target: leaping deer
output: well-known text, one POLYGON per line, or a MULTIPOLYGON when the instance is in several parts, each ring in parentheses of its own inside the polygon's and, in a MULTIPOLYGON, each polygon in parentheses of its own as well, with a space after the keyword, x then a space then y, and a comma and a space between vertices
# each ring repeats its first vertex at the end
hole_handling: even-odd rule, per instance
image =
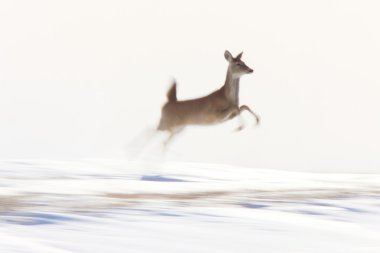
MULTIPOLYGON (((176 89, 176 83, 174 82, 167 94, 168 101, 166 103, 162 108, 161 118, 157 129, 163 131, 168 131, 170 134, 168 139, 166 140, 165 145, 169 143, 173 136, 181 131, 188 125, 208 125, 221 123, 239 116, 245 110, 251 113, 256 119, 257 124, 259 124, 259 116, 255 113, 246 105, 239 106, 239 82, 242 75, 253 73, 253 69, 247 66, 241 59, 243 53, 241 53, 234 58, 227 49, 224 54, 225 58, 229 62, 225 84, 219 89, 206 96, 195 99, 180 101, 177 100, 176 89)), ((242 130, 244 126, 242 123, 237 130, 242 130)))

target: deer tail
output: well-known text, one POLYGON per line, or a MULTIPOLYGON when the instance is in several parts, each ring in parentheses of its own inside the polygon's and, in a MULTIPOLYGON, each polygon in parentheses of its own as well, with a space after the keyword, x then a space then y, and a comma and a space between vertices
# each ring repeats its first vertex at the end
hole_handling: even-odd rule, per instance
POLYGON ((173 83, 171 87, 167 93, 167 96, 168 102, 176 102, 177 100, 176 84, 176 81, 173 81, 173 83))

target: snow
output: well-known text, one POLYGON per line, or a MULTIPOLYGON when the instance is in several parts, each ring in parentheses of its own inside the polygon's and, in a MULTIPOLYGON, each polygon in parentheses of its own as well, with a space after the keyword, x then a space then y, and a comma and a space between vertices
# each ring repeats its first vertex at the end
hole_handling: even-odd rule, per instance
POLYGON ((217 165, 173 162, 139 162, 94 160, 78 161, 0 161, 0 252, 11 253, 136 252, 291 252, 380 252, 380 174, 318 173, 285 171, 217 165))

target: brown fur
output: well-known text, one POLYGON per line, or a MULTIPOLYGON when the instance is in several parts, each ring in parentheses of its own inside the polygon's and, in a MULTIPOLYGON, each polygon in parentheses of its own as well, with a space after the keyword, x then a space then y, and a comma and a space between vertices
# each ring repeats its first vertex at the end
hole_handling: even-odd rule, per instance
POLYGON ((241 76, 253 72, 241 59, 242 53, 234 58, 232 56, 227 50, 225 53, 225 57, 229 64, 225 84, 219 89, 204 97, 190 100, 178 101, 176 93, 176 83, 174 82, 167 94, 168 101, 163 107, 158 130, 167 131, 171 134, 167 142, 171 139, 174 134, 182 130, 185 126, 192 125, 208 125, 220 123, 240 115, 241 111, 246 110, 252 113, 256 118, 257 122, 259 122, 258 116, 246 105, 239 107, 239 81, 241 76))

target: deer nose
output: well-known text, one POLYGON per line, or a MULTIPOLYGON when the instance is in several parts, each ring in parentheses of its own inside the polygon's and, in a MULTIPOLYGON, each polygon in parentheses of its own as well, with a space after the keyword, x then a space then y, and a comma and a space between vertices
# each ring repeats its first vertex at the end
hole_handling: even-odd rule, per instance
POLYGON ((249 73, 253 73, 255 71, 253 69, 249 69, 248 72, 249 73))

